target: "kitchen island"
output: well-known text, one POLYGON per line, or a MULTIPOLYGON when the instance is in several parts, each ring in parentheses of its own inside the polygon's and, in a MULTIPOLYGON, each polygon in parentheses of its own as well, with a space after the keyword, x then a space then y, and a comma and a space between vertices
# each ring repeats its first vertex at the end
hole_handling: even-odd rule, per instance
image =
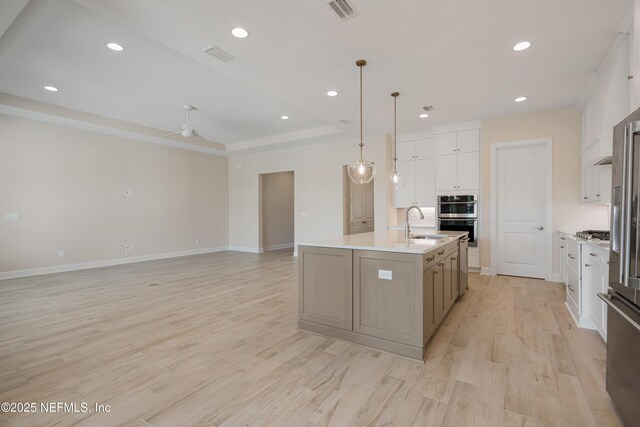
POLYGON ((464 271, 466 252, 460 257, 460 245, 467 240, 467 232, 451 232, 434 235, 420 235, 407 239, 402 231, 390 231, 348 235, 329 241, 303 243, 299 244, 298 325, 300 329, 370 346, 422 361, 426 344, 459 295, 466 287, 466 274, 460 274, 461 258, 464 271))

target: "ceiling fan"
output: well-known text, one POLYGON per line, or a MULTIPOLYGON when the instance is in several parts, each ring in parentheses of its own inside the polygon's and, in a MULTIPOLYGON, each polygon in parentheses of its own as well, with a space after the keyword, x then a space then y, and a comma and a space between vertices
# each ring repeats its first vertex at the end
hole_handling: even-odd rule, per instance
POLYGON ((188 104, 183 106, 183 107, 186 112, 187 117, 186 122, 182 124, 182 128, 180 131, 160 136, 164 138, 172 136, 181 135, 184 137, 189 138, 195 135, 200 136, 195 130, 193 124, 190 123, 189 119, 189 115, 190 111, 196 110, 194 109, 196 108, 188 104))

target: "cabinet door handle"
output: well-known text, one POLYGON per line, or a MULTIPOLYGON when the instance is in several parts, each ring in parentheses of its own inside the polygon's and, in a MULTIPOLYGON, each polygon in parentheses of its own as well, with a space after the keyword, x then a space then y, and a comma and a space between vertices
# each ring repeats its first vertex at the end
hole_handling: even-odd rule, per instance
POLYGON ((571 254, 566 255, 571 259, 574 259, 575 261, 575 257, 571 254))
POLYGON ((566 247, 562 245, 561 244, 560 248, 563 249, 566 247))
POLYGON ((582 198, 586 200, 586 199, 589 197, 585 196, 582 198))
POLYGON ((567 285, 567 286, 571 292, 575 292, 575 290, 570 286, 572 285, 567 285))
POLYGON ((440 273, 436 270, 435 270, 433 271, 432 272, 433 275, 437 275, 440 273))
POLYGON ((454 261, 458 259, 456 257, 452 257, 451 260, 454 261))
POLYGON ((432 261, 435 257, 436 256, 434 256, 426 258, 426 262, 428 262, 432 261))
POLYGON ((560 237, 561 240, 566 240, 566 238, 564 237, 560 237))
POLYGON ((584 263, 585 267, 590 267, 590 264, 585 264, 584 263))
POLYGON ((442 263, 438 263, 438 266, 443 267, 444 265, 444 263, 440 262, 442 263))
POLYGON ((594 253, 589 253, 590 256, 596 257, 598 255, 594 253))
POLYGON ((440 255, 444 254, 445 251, 443 250, 441 251, 440 252, 439 250, 438 255, 440 255))

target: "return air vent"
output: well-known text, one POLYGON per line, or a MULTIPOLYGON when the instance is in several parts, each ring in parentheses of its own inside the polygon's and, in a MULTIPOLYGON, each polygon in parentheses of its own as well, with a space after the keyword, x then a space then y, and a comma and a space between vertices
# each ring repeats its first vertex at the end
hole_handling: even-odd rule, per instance
POLYGON ((235 57, 216 46, 212 45, 202 50, 203 52, 208 54, 223 62, 227 62, 233 59, 235 57))
POLYGON ((343 21, 350 18, 358 15, 358 13, 352 5, 346 0, 329 0, 327 3, 338 16, 343 21))
POLYGON ((429 106, 424 106, 422 107, 424 111, 429 112, 435 109, 434 108, 432 105, 427 105, 429 106))

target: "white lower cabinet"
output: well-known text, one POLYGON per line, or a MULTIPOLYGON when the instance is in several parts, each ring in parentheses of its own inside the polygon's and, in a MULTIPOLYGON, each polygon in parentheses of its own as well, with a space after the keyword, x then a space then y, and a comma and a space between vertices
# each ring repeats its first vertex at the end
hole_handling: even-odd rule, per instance
POLYGON ((566 286, 565 304, 578 327, 597 330, 602 337, 606 341, 607 312, 605 303, 597 297, 597 293, 606 293, 608 288, 608 250, 598 246, 594 243, 578 240, 573 236, 559 231, 558 237, 559 261, 559 272, 566 286))
POLYGON ((607 311, 606 305, 601 299, 597 297, 597 293, 606 293, 608 288, 608 252, 599 248, 589 245, 583 245, 583 278, 585 291, 589 292, 588 310, 589 316, 595 328, 606 342, 606 333, 607 311))

